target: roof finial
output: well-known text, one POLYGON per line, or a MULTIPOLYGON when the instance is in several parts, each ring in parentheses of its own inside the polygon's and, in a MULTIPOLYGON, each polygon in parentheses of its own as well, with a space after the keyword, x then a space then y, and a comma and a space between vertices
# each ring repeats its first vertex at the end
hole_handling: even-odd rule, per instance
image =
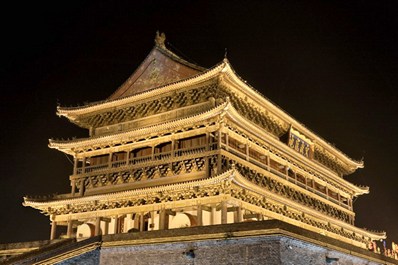
POLYGON ((228 59, 227 58, 228 51, 227 48, 225 48, 224 57, 224 59, 228 59))
POLYGON ((159 31, 156 31, 155 42, 156 45, 162 48, 166 48, 165 46, 165 42, 166 38, 165 33, 159 33, 159 31))

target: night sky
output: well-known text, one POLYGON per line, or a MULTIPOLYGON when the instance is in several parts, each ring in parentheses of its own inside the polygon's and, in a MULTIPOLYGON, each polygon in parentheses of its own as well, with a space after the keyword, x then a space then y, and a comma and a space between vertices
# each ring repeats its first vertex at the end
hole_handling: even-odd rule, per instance
POLYGON ((314 132, 336 146, 350 157, 359 160, 364 157, 365 168, 345 178, 351 182, 370 187, 370 194, 360 196, 355 202, 356 226, 386 232, 390 240, 398 241, 398 191, 397 187, 398 111, 398 7, 396 1, 264 1, 161 1, 121 1, 117 3, 98 1, 63 1, 28 1, 3 6, 0 17, 2 42, 0 71, 1 103, 1 179, 0 190, 1 208, 0 243, 49 239, 49 219, 33 209, 22 207, 23 196, 70 193, 69 176, 72 172, 72 166, 66 155, 47 147, 49 138, 86 137, 88 132, 55 115, 57 105, 74 106, 107 98, 128 78, 153 47, 156 29, 165 32, 169 48, 186 59, 206 67, 211 67, 223 59, 226 47, 228 58, 238 74, 264 95, 314 132))

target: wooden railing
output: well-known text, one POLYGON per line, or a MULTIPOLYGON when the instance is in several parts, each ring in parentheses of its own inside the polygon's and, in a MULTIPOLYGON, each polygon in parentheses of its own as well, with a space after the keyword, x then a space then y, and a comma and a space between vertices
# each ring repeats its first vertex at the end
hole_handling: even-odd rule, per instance
POLYGON ((106 170, 110 168, 116 168, 125 166, 145 163, 153 161, 161 160, 165 160, 169 159, 173 157, 178 157, 187 156, 199 153, 217 149, 217 143, 210 143, 212 144, 193 147, 177 149, 173 151, 168 151, 164 152, 156 153, 150 155, 134 157, 127 160, 112 161, 111 163, 107 163, 96 165, 77 168, 76 174, 80 174, 89 173, 96 171, 106 170))
POLYGON ((348 204, 338 200, 320 191, 315 188, 300 182, 295 178, 290 176, 286 173, 282 172, 279 170, 267 165, 267 163, 258 159, 254 157, 250 157, 235 148, 222 143, 220 148, 229 152, 242 159, 246 160, 255 165, 272 173, 277 176, 281 178, 289 181, 303 188, 324 198, 337 204, 338 205, 350 210, 352 208, 348 204))

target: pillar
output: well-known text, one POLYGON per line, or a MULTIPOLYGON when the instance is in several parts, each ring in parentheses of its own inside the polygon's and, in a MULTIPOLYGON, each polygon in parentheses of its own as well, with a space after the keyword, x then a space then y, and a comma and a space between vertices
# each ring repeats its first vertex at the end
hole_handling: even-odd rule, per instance
POLYGON ((108 162, 108 168, 111 168, 112 166, 112 157, 113 153, 111 152, 109 153, 108 162))
MULTIPOLYGON (((207 155, 205 159, 205 164, 204 166, 206 174, 206 178, 210 177, 211 171, 210 173, 209 162, 209 158, 207 155)), ((209 132, 206 132, 206 145, 205 150, 207 153, 210 149, 210 141, 209 132)))
POLYGON ((210 218, 210 224, 213 225, 215 224, 215 222, 216 208, 213 204, 211 207, 210 218))
POLYGON ((140 213, 140 228, 139 226, 140 231, 144 231, 144 213, 140 213))
POLYGON ((73 220, 68 220, 67 225, 67 238, 72 238, 73 230, 73 220))
POLYGON ((75 156, 74 159, 74 164, 73 171, 73 175, 76 175, 77 174, 77 170, 78 160, 75 156))
POLYGON ((106 220, 105 223, 103 234, 104 235, 108 235, 109 233, 109 220, 106 220))
POLYGON ((85 178, 81 178, 81 181, 79 191, 79 195, 82 196, 84 195, 84 186, 85 178))
POLYGON ((97 236, 100 235, 100 227, 101 221, 100 217, 97 217, 95 221, 95 234, 93 235, 97 236))
MULTIPOLYGON (((73 197, 75 194, 76 187, 75 182, 75 180, 71 180, 71 193, 73 197)), ((77 174, 77 167, 78 161, 76 157, 74 157, 74 162, 73 175, 76 176, 77 174)))
POLYGON ((127 231, 132 228, 133 218, 132 220, 133 215, 130 213, 126 215, 125 224, 125 228, 126 228, 125 230, 127 231))
POLYGON ((174 157, 175 155, 175 139, 171 139, 171 157, 174 157))
POLYGON ((54 221, 51 222, 51 227, 50 240, 54 240, 56 236, 56 231, 57 223, 54 221))
POLYGON ((227 132, 225 135, 225 141, 226 149, 229 150, 229 135, 227 132))
POLYGON ((71 180, 71 195, 74 196, 76 191, 76 187, 75 180, 71 180))
POLYGON ((159 219, 159 230, 169 229, 168 228, 168 216, 166 212, 165 208, 162 208, 159 213, 160 214, 159 219))
POLYGON ((159 213, 159 230, 164 230, 165 216, 166 212, 165 214, 165 210, 166 209, 162 208, 159 213))
POLYGON ((198 204, 197 207, 197 226, 201 226, 203 225, 202 214, 202 208, 201 204, 198 204))
MULTIPOLYGON (((222 158, 221 154, 218 154, 217 157, 218 157, 217 162, 217 170, 216 175, 219 175, 221 173, 222 169, 222 158)), ((218 150, 222 150, 221 149, 222 141, 221 143, 222 132, 221 127, 218 131, 217 148, 218 150)))
POLYGON ((242 222, 243 220, 243 212, 241 207, 240 204, 237 208, 237 222, 242 222))
POLYGON ((85 172, 86 162, 86 157, 82 158, 82 169, 81 173, 83 173, 83 174, 87 172, 85 172))
POLYGON ((154 230, 155 226, 154 222, 156 213, 156 211, 152 211, 151 214, 150 223, 151 221, 150 225, 150 229, 147 230, 154 230))
POLYGON ((227 204, 224 200, 222 203, 221 201, 221 222, 222 224, 226 224, 227 222, 227 204))
POLYGON ((126 151, 126 165, 129 165, 130 157, 130 150, 126 151))
POLYGON ((114 234, 117 234, 119 232, 118 229, 118 217, 117 214, 114 218, 114 234))

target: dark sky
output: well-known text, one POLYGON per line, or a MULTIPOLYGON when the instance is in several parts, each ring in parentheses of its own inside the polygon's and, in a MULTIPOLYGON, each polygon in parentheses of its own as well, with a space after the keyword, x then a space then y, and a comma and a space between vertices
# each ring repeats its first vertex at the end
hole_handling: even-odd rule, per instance
POLYGON ((221 61, 226 47, 230 62, 241 77, 298 120, 354 159, 364 158, 365 168, 345 178, 356 184, 370 186, 370 194, 361 196, 354 203, 357 227, 386 231, 390 239, 398 241, 398 192, 397 188, 398 104, 398 6, 394 1, 253 1, 120 1, 116 3, 100 1, 59 1, 53 2, 27 1, 2 7, 0 19, 2 41, 0 73, 1 103, 1 177, 0 192, 1 208, 0 243, 48 239, 50 230, 49 220, 37 211, 22 206, 23 196, 70 192, 68 176, 72 173, 72 166, 65 155, 47 147, 49 138, 85 137, 88 133, 55 115, 57 102, 64 106, 73 106, 106 98, 122 84, 151 50, 156 30, 164 31, 175 52, 200 65, 210 67, 221 61))

